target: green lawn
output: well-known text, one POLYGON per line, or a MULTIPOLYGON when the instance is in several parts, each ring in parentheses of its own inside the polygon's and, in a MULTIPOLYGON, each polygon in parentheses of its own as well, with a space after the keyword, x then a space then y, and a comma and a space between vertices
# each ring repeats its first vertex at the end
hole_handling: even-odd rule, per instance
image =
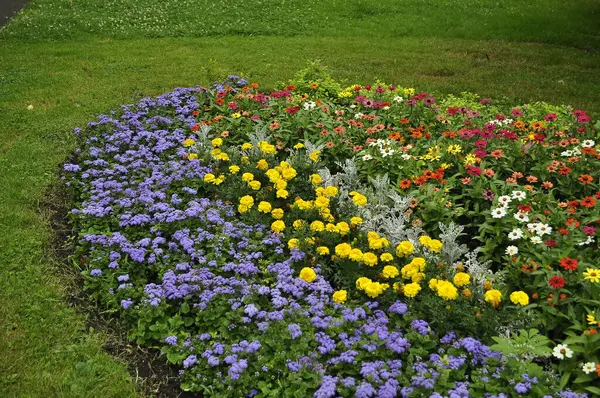
POLYGON ((309 60, 320 59, 338 80, 365 83, 379 79, 436 93, 475 92, 485 97, 504 98, 518 103, 542 100, 554 103, 568 103, 600 116, 600 35, 597 1, 582 1, 577 4, 556 0, 536 1, 358 1, 342 0, 294 2, 243 0, 224 8, 215 2, 169 1, 35 0, 0 33, 0 257, 0 397, 126 397, 140 394, 122 359, 109 356, 102 348, 111 335, 101 331, 90 331, 85 315, 72 309, 67 299, 78 287, 51 254, 52 231, 41 205, 49 186, 57 182, 57 169, 75 147, 70 131, 115 106, 177 87, 209 83, 230 74, 243 74, 268 88, 288 79, 309 60))

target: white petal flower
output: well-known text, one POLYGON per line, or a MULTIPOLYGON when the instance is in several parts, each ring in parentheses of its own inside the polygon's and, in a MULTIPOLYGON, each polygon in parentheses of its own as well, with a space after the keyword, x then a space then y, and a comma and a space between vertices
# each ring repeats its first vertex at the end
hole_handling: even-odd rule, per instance
POLYGON ((395 97, 394 97, 393 101, 394 99, 394 101, 399 103, 403 101, 403 98, 401 96, 397 96, 395 97))
POLYGON ((515 246, 512 245, 507 247, 505 253, 510 256, 514 256, 514 255, 518 254, 518 248, 515 246))
POLYGON ((593 362, 588 362, 582 365, 582 371, 587 374, 589 374, 596 371, 596 364, 593 362))
POLYGON ((365 161, 367 161, 373 159, 373 157, 369 154, 365 154, 367 155, 362 156, 362 160, 365 161))
POLYGON ((553 350, 553 354, 556 358, 561 359, 567 358, 571 358, 573 354, 573 351, 569 349, 567 345, 562 344, 558 344, 553 350))
POLYGON ((593 140, 585 140, 581 143, 581 147, 584 148, 590 148, 595 146, 595 141, 593 140))
POLYGON ((508 204, 513 200, 507 195, 503 195, 498 197, 498 204, 504 207, 508 206, 508 204))
POLYGON ((527 213, 526 213, 519 211, 518 213, 514 214, 515 219, 516 219, 523 222, 527 222, 529 221, 529 217, 528 217, 527 213))
POLYGON ((401 154, 402 159, 406 160, 410 160, 412 157, 411 155, 407 154, 403 154, 402 156, 401 154))
POLYGON ((516 228, 515 228, 508 234, 508 238, 511 240, 515 240, 519 239, 523 237, 523 233, 520 229, 516 228))
POLYGON ((521 201, 525 199, 526 198, 526 194, 525 191, 513 191, 512 194, 512 198, 521 201))
POLYGON ((499 207, 500 208, 495 208, 491 209, 491 213, 492 217, 498 219, 504 217, 506 214, 506 209, 499 207))
POLYGON ((531 243, 535 244, 539 244, 542 243, 542 239, 538 236, 534 236, 530 238, 531 243))

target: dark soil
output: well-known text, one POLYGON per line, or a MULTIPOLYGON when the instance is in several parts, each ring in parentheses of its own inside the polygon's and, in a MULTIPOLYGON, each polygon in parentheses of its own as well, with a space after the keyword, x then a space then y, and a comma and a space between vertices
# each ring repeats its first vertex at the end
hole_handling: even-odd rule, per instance
POLYGON ((119 320, 102 311, 83 291, 83 280, 77 269, 70 263, 69 258, 73 253, 75 243, 73 229, 68 220, 68 193, 63 183, 59 182, 47 190, 39 204, 39 212, 47 221, 52 231, 51 241, 47 243, 45 249, 47 256, 55 265, 55 272, 67 286, 65 290, 69 304, 76 311, 87 316, 87 327, 108 336, 104 349, 110 354, 125 362, 132 377, 136 381, 139 391, 148 397, 165 398, 179 398, 200 397, 201 395, 184 392, 180 390, 176 369, 168 365, 157 350, 144 349, 127 341, 126 331, 119 320))
POLYGON ((28 1, 29 0, 0 0, 0 27, 4 25, 18 12, 19 12, 28 1))

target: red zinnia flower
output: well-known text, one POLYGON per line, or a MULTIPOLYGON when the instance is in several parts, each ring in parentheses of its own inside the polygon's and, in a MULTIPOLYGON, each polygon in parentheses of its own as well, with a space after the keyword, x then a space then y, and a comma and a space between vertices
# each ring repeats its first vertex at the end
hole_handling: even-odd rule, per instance
POLYGON ((552 276, 549 281, 549 286, 553 288, 558 289, 563 288, 565 285, 565 280, 562 276, 556 275, 552 276))
POLYGON ((588 196, 583 199, 582 199, 580 203, 582 207, 583 206, 589 208, 593 207, 596 203, 596 198, 595 200, 592 196, 588 196))
POLYGON ((567 257, 565 258, 560 259, 560 266, 564 268, 566 270, 571 270, 576 271, 578 266, 578 262, 576 259, 572 259, 572 258, 567 257))
POLYGON ((406 189, 410 187, 411 185, 411 181, 408 179, 404 179, 400 181, 399 186, 402 189, 406 189))

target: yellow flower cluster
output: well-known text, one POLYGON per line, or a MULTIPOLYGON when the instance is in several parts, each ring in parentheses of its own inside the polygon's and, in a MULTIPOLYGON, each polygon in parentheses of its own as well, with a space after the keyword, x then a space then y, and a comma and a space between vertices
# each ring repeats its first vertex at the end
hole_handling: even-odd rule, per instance
POLYGON ((333 301, 338 304, 342 304, 346 302, 348 295, 346 290, 341 290, 334 292, 334 294, 332 296, 333 301))
POLYGON ((428 236, 423 236, 419 237, 419 242, 428 249, 433 252, 440 252, 442 248, 442 242, 436 239, 432 239, 428 236))
POLYGON ((203 178, 204 182, 209 183, 211 183, 215 185, 219 185, 225 181, 225 176, 223 175, 219 175, 219 177, 217 177, 213 174, 211 173, 207 173, 203 178))
POLYGON ((502 293, 498 290, 494 289, 489 289, 484 295, 484 300, 489 303, 494 307, 498 307, 501 301, 502 297, 502 293))
POLYGON ((313 282, 316 278, 316 273, 312 268, 306 267, 300 271, 299 277, 303 280, 309 283, 313 282))
POLYGON ((195 140, 194 140, 190 138, 187 139, 183 141, 185 142, 183 143, 184 147, 189 147, 195 144, 195 140))
POLYGON ((431 279, 429 283, 429 287, 436 292, 437 295, 445 300, 454 300, 458 298, 458 289, 450 281, 444 280, 431 279))
POLYGON ((247 195, 239 199, 238 211, 243 214, 244 213, 250 210, 254 204, 254 200, 252 196, 247 195))
POLYGON ((216 148, 211 151, 211 156, 216 160, 227 161, 231 160, 230 159, 227 153, 223 152, 221 149, 217 148, 216 148))
POLYGON ((368 240, 369 248, 377 250, 377 249, 381 249, 386 247, 390 244, 388 240, 384 237, 380 237, 376 232, 368 232, 367 236, 368 240))
POLYGON ((276 149, 274 145, 270 144, 266 141, 260 141, 257 146, 261 151, 262 152, 266 154, 274 154, 276 153, 276 149))
POLYGON ((529 297, 525 292, 521 291, 516 291, 512 293, 511 292, 510 299, 514 304, 518 304, 522 306, 525 306, 529 304, 529 297))
POLYGON ((362 207, 366 205, 367 203, 367 197, 355 191, 353 191, 349 193, 349 195, 356 206, 362 207))
POLYGON ((389 284, 385 283, 374 282, 370 279, 365 277, 357 278, 356 285, 357 289, 364 291, 369 297, 374 298, 378 297, 380 295, 390 287, 389 284))
POLYGON ((414 248, 413 244, 409 241, 401 241, 396 248, 396 252, 397 256, 402 257, 408 256, 414 252, 414 248))
POLYGON ((464 272, 460 272, 456 273, 453 279, 454 284, 459 287, 465 286, 469 284, 471 279, 470 275, 464 272))

